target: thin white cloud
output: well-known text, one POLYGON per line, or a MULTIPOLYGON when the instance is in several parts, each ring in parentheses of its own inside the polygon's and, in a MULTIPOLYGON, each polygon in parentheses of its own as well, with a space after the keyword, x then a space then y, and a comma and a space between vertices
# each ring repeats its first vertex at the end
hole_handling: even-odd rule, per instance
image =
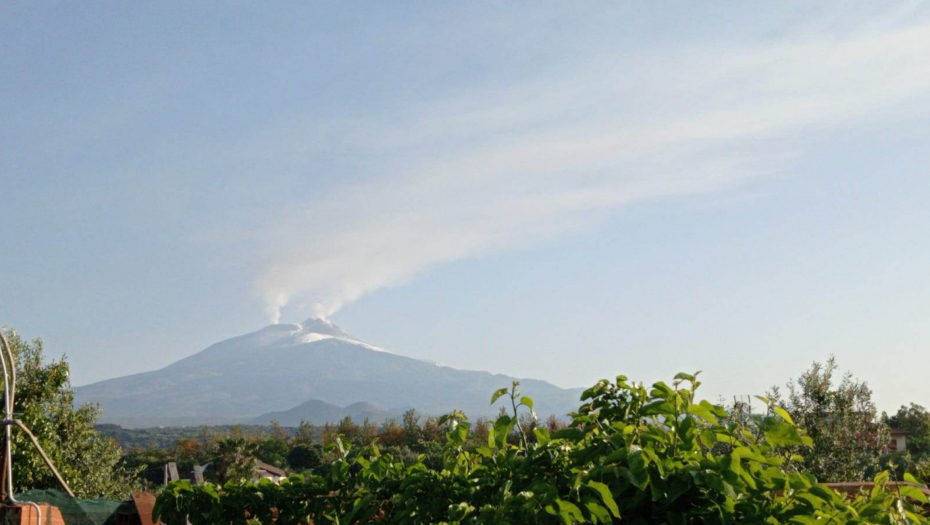
MULTIPOLYGON (((800 38, 733 47, 691 46, 636 55, 603 57, 513 86, 487 88, 410 108, 396 108, 366 119, 329 123, 324 134, 315 128, 313 137, 328 136, 322 144, 377 157, 379 164, 367 163, 368 176, 363 181, 286 209, 264 232, 272 241, 272 262, 255 284, 275 321, 281 308, 294 300, 325 316, 367 293, 405 282, 432 265, 531 244, 592 226, 630 202, 720 191, 777 173, 794 152, 804 151, 809 139, 846 127, 927 115, 930 90, 930 24, 886 24, 832 38, 800 38)), ((277 151, 291 160, 313 155, 315 147, 297 141, 277 151)))

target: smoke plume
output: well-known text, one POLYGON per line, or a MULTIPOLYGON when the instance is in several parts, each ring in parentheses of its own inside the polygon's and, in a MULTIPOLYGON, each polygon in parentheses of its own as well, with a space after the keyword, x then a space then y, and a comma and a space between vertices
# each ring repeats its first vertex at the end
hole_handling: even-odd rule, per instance
MULTIPOLYGON (((273 257, 256 284, 271 320, 277 322, 287 304, 325 318, 367 293, 405 283, 434 265, 532 245, 593 227, 630 203, 733 190, 782 173, 787 163, 837 126, 861 125, 907 116, 914 100, 930 90, 930 26, 894 23, 867 28, 838 37, 793 38, 790 44, 773 39, 717 48, 694 43, 645 55, 596 59, 513 85, 479 89, 446 99, 425 101, 420 107, 390 108, 360 121, 330 123, 327 146, 344 149, 362 173, 350 184, 321 192, 301 204, 288 207, 268 229, 273 257)), ((307 152, 295 145, 291 156, 307 152)))

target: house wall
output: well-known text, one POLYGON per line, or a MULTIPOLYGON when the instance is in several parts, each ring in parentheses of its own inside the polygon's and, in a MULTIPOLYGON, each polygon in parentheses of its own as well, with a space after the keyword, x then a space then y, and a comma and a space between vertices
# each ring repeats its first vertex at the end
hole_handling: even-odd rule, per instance
POLYGON ((906 450, 906 436, 902 435, 892 435, 891 442, 889 448, 892 451, 901 451, 906 450))
POLYGON ((898 450, 906 450, 906 437, 902 435, 895 438, 897 445, 898 450))

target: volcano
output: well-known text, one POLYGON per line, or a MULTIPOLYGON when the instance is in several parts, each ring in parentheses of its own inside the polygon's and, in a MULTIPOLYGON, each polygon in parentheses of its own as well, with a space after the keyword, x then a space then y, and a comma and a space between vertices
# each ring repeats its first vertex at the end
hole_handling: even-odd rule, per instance
MULTIPOLYGON (((486 372, 458 369, 404 356, 358 340, 328 320, 312 318, 300 324, 274 324, 251 333, 225 340, 161 369, 107 380, 75 388, 75 401, 97 403, 104 409, 100 421, 130 427, 246 423, 261 419, 265 414, 292 411, 313 401, 344 408, 364 402, 372 414, 397 414, 414 407, 419 413, 437 415, 458 409, 473 417, 497 415, 498 407, 488 405, 491 394, 498 388, 509 387, 514 377, 486 372)), ((536 411, 543 417, 552 414, 563 416, 577 407, 581 389, 563 389, 544 381, 520 378, 522 392, 534 399, 536 411)), ((333 417, 344 412, 332 411, 333 417)))

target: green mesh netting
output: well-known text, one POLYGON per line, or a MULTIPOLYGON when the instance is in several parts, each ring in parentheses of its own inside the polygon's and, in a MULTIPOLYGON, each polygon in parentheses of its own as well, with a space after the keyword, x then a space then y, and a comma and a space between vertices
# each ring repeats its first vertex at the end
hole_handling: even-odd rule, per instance
MULTIPOLYGON (((51 505, 57 507, 61 513, 66 525, 115 525, 117 512, 124 505, 131 506, 132 502, 124 502, 106 499, 80 500, 73 498, 63 491, 50 489, 46 490, 35 489, 16 494, 16 500, 23 502, 32 502, 51 505)), ((42 515, 43 525, 51 524, 51 516, 42 515)))

